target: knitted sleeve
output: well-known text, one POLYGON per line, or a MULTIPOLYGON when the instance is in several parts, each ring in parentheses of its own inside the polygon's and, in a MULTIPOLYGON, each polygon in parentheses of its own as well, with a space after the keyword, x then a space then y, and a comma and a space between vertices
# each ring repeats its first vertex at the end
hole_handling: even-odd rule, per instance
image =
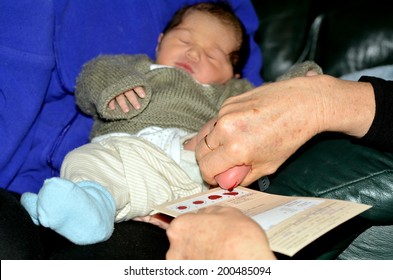
POLYGON ((86 114, 103 119, 126 119, 135 116, 144 110, 149 102, 151 95, 151 90, 145 79, 145 74, 149 69, 149 67, 152 62, 147 56, 141 55, 107 55, 100 56, 90 61, 83 66, 82 70, 77 79, 75 92, 76 102, 80 109, 86 114), (114 110, 108 109, 108 104, 114 97, 138 86, 143 86, 147 97, 139 100, 142 106, 140 110, 131 110, 126 114, 118 107, 114 110))
POLYGON ((386 81, 379 78, 363 76, 359 81, 364 82, 370 82, 373 87, 375 95, 376 110, 374 119, 370 128, 368 132, 360 139, 356 141, 363 144, 370 145, 382 150, 389 152, 393 152, 393 110, 392 112, 393 105, 393 81, 386 81))
POLYGON ((296 77, 302 77, 306 76, 307 72, 312 71, 316 74, 323 74, 323 71, 321 67, 313 61, 303 61, 305 62, 294 64, 291 68, 276 79, 276 81, 288 80, 289 79, 296 77))
MULTIPOLYGON (((239 79, 233 78, 224 85, 220 86, 224 88, 220 94, 219 99, 217 103, 217 109, 219 110, 222 105, 227 98, 241 94, 246 92, 254 88, 253 84, 251 84, 248 80, 244 79, 239 79)), ((220 92, 220 89, 216 91, 220 92)))

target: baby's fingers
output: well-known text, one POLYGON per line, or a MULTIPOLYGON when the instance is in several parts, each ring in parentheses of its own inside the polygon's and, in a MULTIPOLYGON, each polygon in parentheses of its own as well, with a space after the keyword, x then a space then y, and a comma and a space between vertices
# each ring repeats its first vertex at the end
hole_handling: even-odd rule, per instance
POLYGON ((115 99, 113 99, 109 102, 108 107, 110 110, 114 110, 116 107, 116 103, 115 99))
POLYGON ((142 87, 138 86, 140 87, 136 87, 132 90, 141 98, 144 98, 145 96, 145 92, 143 88, 144 87, 142 87))
MULTIPOLYGON (((125 94, 121 94, 115 97, 116 101, 123 112, 125 113, 129 112, 129 107, 127 103, 125 94)), ((128 100, 128 97, 127 98, 128 100)))
POLYGON ((142 88, 140 87, 138 87, 124 93, 125 96, 129 102, 133 107, 133 108, 137 110, 141 108, 141 105, 138 99, 138 95, 140 97, 142 94, 143 98, 145 94, 142 88))

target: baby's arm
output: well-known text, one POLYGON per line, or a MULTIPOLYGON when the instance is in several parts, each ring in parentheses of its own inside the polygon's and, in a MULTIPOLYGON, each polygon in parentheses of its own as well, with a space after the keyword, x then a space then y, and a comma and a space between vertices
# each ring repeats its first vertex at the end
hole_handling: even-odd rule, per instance
POLYGON ((136 87, 131 90, 130 90, 118 95, 114 98, 108 103, 108 108, 113 111, 116 107, 116 102, 121 109, 124 113, 125 113, 129 112, 130 108, 128 104, 129 102, 135 110, 141 109, 141 105, 138 99, 138 97, 143 99, 146 95, 143 88, 141 87, 136 87))
POLYGON ((76 100, 79 107, 86 114, 100 118, 109 120, 131 118, 137 115, 149 104, 151 97, 151 90, 148 85, 146 78, 146 74, 150 68, 151 61, 148 57, 141 55, 103 55, 95 58, 85 64, 82 69, 77 79, 75 94, 76 100), (139 107, 139 110, 132 110, 134 106, 139 107), (143 88, 143 94, 136 88, 143 88), (135 94, 132 90, 136 90, 135 94), (121 104, 125 103, 125 107, 121 104), (138 102, 134 103, 135 99, 138 102), (123 112, 128 110, 128 113, 123 112))

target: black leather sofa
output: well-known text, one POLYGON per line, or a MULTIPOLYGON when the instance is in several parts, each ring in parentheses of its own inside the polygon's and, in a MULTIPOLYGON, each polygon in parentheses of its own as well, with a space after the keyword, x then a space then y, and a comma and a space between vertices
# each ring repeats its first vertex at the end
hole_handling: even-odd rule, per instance
MULTIPOLYGON (((393 155, 371 148, 360 146, 344 136, 330 133, 317 136, 303 147, 274 174, 270 178, 271 185, 266 192, 289 195, 310 196, 342 199, 371 204, 373 208, 331 232, 297 254, 294 258, 381 259, 393 259, 393 155)), ((305 60, 314 60, 321 66, 326 74, 338 76, 372 67, 393 64, 393 17, 385 2, 364 0, 354 1, 283 0, 271 1, 253 0, 260 22, 260 28, 257 39, 262 49, 264 60, 264 67, 261 73, 266 81, 272 81, 295 63, 305 60)))
MULTIPOLYGON (((393 259, 393 154, 385 153, 372 148, 360 146, 344 136, 335 134, 323 134, 314 138, 289 159, 275 174, 269 176, 270 185, 266 192, 288 195, 324 197, 349 200, 371 204, 372 209, 340 226, 323 236, 295 255, 292 259, 393 259)), ((393 64, 393 16, 384 1, 374 0, 349 0, 345 1, 331 0, 252 0, 260 21, 260 29, 256 39, 262 49, 264 60, 264 66, 261 73, 265 81, 273 81, 297 62, 310 59, 321 65, 325 73, 337 76, 359 70, 381 65, 393 64)), ((153 225, 131 221, 116 224, 114 234, 108 241, 94 245, 80 246, 73 244, 51 231, 44 228, 38 228, 44 247, 41 258, 49 259, 163 259, 169 245, 164 231, 153 225)), ((30 219, 25 212, 20 211, 14 215, 25 215, 24 219, 30 219)), ((258 182, 249 187, 258 189, 258 182)), ((35 235, 23 238, 36 238, 35 235)), ((281 260, 287 257, 278 255, 281 260)), ((9 226, 19 227, 15 224, 9 226)))

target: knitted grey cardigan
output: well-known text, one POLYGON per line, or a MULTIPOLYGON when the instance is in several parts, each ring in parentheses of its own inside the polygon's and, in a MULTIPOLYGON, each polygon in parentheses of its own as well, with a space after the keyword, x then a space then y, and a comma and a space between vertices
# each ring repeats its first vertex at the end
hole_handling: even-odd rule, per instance
POLYGON ((210 119, 216 116, 221 105, 228 97, 240 94, 254 88, 246 79, 232 79, 223 85, 216 84, 208 86, 199 84, 186 72, 177 68, 158 68, 151 71, 150 67, 154 62, 145 55, 107 55, 98 57, 85 64, 77 80, 75 95, 79 108, 85 113, 92 116, 95 121, 89 138, 113 132, 124 132, 134 134, 144 128, 151 126, 158 126, 164 128, 175 127, 183 129, 189 132, 196 132, 210 119), (116 96, 138 86, 144 87, 146 97, 139 100, 141 104, 141 109, 135 111, 129 103, 131 110, 126 114, 118 107, 114 110, 108 109, 108 103, 116 96))

